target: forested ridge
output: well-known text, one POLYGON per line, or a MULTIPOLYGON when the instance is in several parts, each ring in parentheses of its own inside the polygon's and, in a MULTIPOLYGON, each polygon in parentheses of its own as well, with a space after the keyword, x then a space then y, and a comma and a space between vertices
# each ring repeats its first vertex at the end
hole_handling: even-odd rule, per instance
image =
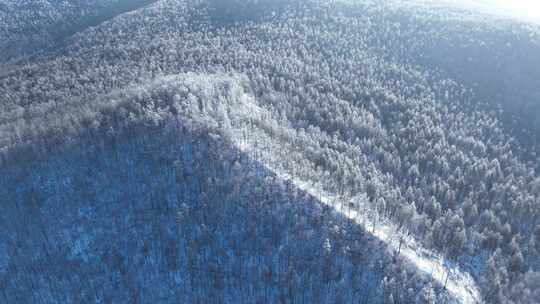
POLYGON ((54 50, 55 46, 62 43, 66 38, 88 27, 96 25, 113 17, 118 14, 150 4, 153 0, 97 0, 75 1, 49 0, 1 0, 0 5, 0 53, 1 51, 0 63, 12 60, 20 59, 21 55, 28 56, 54 50))
POLYGON ((0 200, 3 234, 0 244, 0 303, 93 302, 280 303, 438 303, 474 300, 487 303, 534 303, 540 296, 540 193, 535 116, 519 116, 512 99, 533 114, 538 104, 536 80, 539 44, 537 27, 505 20, 474 18, 459 10, 450 12, 368 1, 196 1, 162 0, 76 33, 51 52, 6 65, 0 77, 0 200), (493 86, 508 80, 471 70, 493 61, 507 67, 517 62, 527 69, 519 88, 504 93, 493 86), (446 270, 441 273, 428 273, 407 252, 442 263, 446 270), (508 40, 525 45, 521 61, 511 51, 508 40), (475 48, 490 48, 489 59, 482 60, 475 48), (464 288, 463 293, 452 291, 447 283, 464 288), (486 33, 500 38, 482 40, 486 33), (458 282, 470 274, 472 281, 458 282), (351 211, 363 219, 350 218, 351 211), (473 27, 473 34, 461 28, 473 27))

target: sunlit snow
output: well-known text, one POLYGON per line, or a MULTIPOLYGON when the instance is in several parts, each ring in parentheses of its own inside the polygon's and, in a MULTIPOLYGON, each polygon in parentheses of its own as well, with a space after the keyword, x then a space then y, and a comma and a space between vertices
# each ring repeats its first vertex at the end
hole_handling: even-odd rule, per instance
POLYGON ((486 3, 483 5, 493 5, 495 9, 502 13, 505 13, 513 16, 525 18, 532 21, 533 20, 540 22, 540 1, 534 0, 480 0, 486 3))
POLYGON ((539 23, 540 25, 540 1, 534 0, 420 0, 414 2, 435 5, 439 4, 448 5, 448 4, 477 10, 497 15, 515 18, 525 21, 539 23))
MULTIPOLYGON (((239 121, 255 121, 271 129, 273 125, 280 125, 276 122, 269 123, 271 115, 256 104, 251 96, 243 94, 241 102, 243 111, 232 115, 240 120, 232 124, 238 126, 229 130, 232 143, 241 151, 256 158, 271 172, 275 173, 278 178, 284 181, 289 181, 297 188, 317 198, 320 203, 333 208, 342 215, 363 227, 375 237, 407 259, 418 271, 431 277, 433 281, 445 287, 448 292, 452 295, 457 303, 472 304, 480 302, 480 292, 474 280, 469 273, 462 271, 459 266, 425 248, 413 238, 404 234, 388 219, 380 218, 365 203, 361 196, 354 198, 347 198, 325 191, 317 182, 303 180, 291 173, 291 167, 285 164, 286 160, 285 154, 293 152, 284 152, 286 144, 267 136, 264 131, 243 125, 239 121), (353 209, 349 206, 355 201, 365 206, 362 211, 353 209), (373 224, 376 217, 377 225, 373 224)), ((291 130, 273 130, 276 134, 285 133, 292 133, 291 130)))

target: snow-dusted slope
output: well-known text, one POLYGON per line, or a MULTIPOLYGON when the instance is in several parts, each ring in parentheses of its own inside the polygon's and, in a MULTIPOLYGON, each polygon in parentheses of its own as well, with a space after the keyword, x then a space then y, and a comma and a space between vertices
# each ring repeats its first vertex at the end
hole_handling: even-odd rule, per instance
MULTIPOLYGON (((68 149, 52 152, 43 159, 33 159, 17 167, 9 167, 0 176, 1 230, 13 232, 0 236, 0 302, 12 303, 93 302, 114 302, 173 303, 355 303, 362 299, 371 303, 385 303, 385 293, 401 297, 385 279, 398 283, 394 287, 409 286, 418 303, 430 303, 449 298, 437 282, 431 283, 428 276, 421 275, 403 258, 395 256, 386 242, 380 242, 354 220, 344 219, 340 214, 321 207, 320 194, 299 184, 284 188, 283 176, 262 166, 268 159, 255 150, 243 150, 236 139, 249 138, 262 130, 245 125, 258 119, 260 111, 247 89, 247 78, 238 75, 189 73, 165 77, 104 96, 84 109, 85 116, 71 116, 84 106, 78 103, 48 119, 60 122, 51 129, 62 128, 61 122, 71 118, 74 127, 86 120, 95 121, 107 135, 91 126, 91 130, 75 127, 72 131, 103 138, 104 145, 88 143, 77 134, 69 133, 73 141, 68 149), (118 120, 117 115, 129 114, 129 120, 118 120), (92 285, 79 284, 89 277, 92 285), (96 272, 105 264, 109 270, 96 272), (56 263, 44 263, 45 258, 56 263)), ((25 138, 41 137, 51 131, 44 129, 42 134, 18 133, 25 138)), ((32 126, 40 121, 28 121, 32 126)))
MULTIPOLYGON (((421 274, 425 276, 437 286, 444 286, 457 303, 480 303, 480 295, 474 279, 457 265, 425 248, 411 236, 375 211, 364 193, 357 193, 353 196, 339 195, 324 187, 326 173, 311 169, 312 174, 302 176, 297 166, 315 167, 313 163, 304 156, 313 148, 313 144, 303 143, 299 132, 290 126, 288 122, 276 118, 271 108, 265 108, 250 94, 249 81, 246 76, 240 75, 186 73, 188 74, 166 76, 154 80, 143 86, 137 86, 123 91, 115 92, 109 97, 88 105, 83 120, 101 119, 105 122, 111 120, 103 114, 112 115, 129 111, 145 114, 137 119, 148 125, 173 125, 179 123, 187 128, 220 128, 231 144, 254 161, 263 165, 265 171, 273 172, 279 180, 290 183, 300 190, 316 198, 319 203, 333 209, 346 218, 358 224, 389 248, 393 248, 394 253, 403 257, 421 274), (140 104, 132 99, 151 94, 172 95, 171 101, 162 100, 163 104, 140 104), (167 108, 175 108, 179 117, 171 116, 167 108), (202 92, 200 96, 196 98, 189 92, 202 92)), ((80 105, 74 104, 63 112, 57 113, 54 121, 62 121, 62 117, 71 115, 80 105)), ((39 125, 41 118, 27 123, 39 125)), ((22 129, 22 136, 29 138, 22 129)), ((309 168, 303 168, 305 172, 309 172, 309 168)), ((350 157, 344 153, 341 157, 350 157)), ((81 122, 73 121, 77 125, 81 122)))
POLYGON ((54 49, 63 43, 64 39, 91 26, 95 26, 122 13, 131 11, 156 1, 152 0, 98 0, 76 1, 68 0, 64 1, 52 0, 26 1, 0 0, 0 64, 10 60, 16 60, 31 55, 54 49))
MULTIPOLYGON (((66 45, 55 52, 7 65, 0 73, 0 176, 10 187, 0 187, 0 205, 10 206, 0 213, 5 219, 20 218, 22 224, 5 229, 15 242, 0 254, 13 255, 19 242, 34 241, 19 232, 25 221, 34 221, 38 212, 48 212, 49 202, 102 201, 117 207, 143 197, 116 186, 94 199, 92 194, 104 186, 80 183, 84 170, 63 168, 63 157, 74 168, 86 168, 86 159, 100 158, 103 153, 85 146, 114 151, 120 141, 161 134, 199 136, 200 151, 212 148, 204 145, 217 137, 216 163, 231 164, 249 154, 256 167, 236 170, 272 180, 266 201, 282 193, 304 197, 300 207, 315 214, 317 225, 351 231, 371 231, 383 249, 371 260, 368 273, 376 273, 377 292, 366 296, 382 302, 433 302, 433 294, 445 298, 450 294, 459 302, 475 302, 480 294, 485 303, 533 303, 539 275, 540 229, 538 222, 540 196, 539 119, 539 35, 534 26, 519 23, 449 6, 411 5, 414 1, 234 0, 164 0, 87 29, 66 40, 66 45), (27 163, 49 158, 55 155, 55 165, 47 167, 48 185, 27 163), (342 213, 337 224, 327 215, 332 208, 342 213), (17 168, 26 168, 29 177, 21 184, 17 168), (73 184, 61 178, 66 171, 80 180, 73 184), (87 153, 87 157, 71 157, 73 149, 87 153), (399 253, 393 260, 386 251, 399 253), (457 260, 462 268, 453 265, 450 261, 457 260), (281 182, 272 184, 275 174, 281 182)), ((137 162, 123 162, 111 172, 102 162, 104 185, 123 171, 153 180, 171 177, 172 162, 159 163, 148 160, 142 173, 133 173, 137 162)), ((359 289, 370 289, 361 269, 342 267, 349 277, 323 282, 330 292, 347 291, 347 303, 357 302, 359 289), (344 283, 338 289, 331 287, 336 282, 344 283)), ((157 204, 173 197, 187 184, 169 179, 151 191, 157 204)), ((13 275, 0 277, 0 289, 8 283, 23 291, 40 279, 15 269, 13 275)), ((347 235, 337 238, 345 252, 363 243, 347 235)), ((143 149, 138 159, 158 156, 133 142, 120 152, 143 149)), ((101 280, 94 263, 78 274, 101 280)), ((174 155, 175 148, 165 142, 149 144, 174 155)), ((256 197, 261 192, 242 181, 237 185, 256 197)), ((122 291, 107 291, 105 296, 122 297, 122 291)), ((103 246, 116 245, 118 239, 110 237, 103 246)), ((109 222, 126 220, 119 212, 109 222)), ((78 251, 67 243, 61 249, 78 251)), ((76 293, 78 285, 63 288, 76 293)), ((106 152, 106 159, 122 158, 106 152)), ((115 274, 114 269, 106 269, 105 276, 115 274)), ((300 242, 299 251, 310 251, 300 242)), ((249 200, 238 198, 250 208, 249 200)), ((209 182, 220 184, 218 176, 209 182)), ((44 216, 43 223, 55 222, 44 216)), ((140 295, 133 289, 133 299, 140 295)))
MULTIPOLYGON (((302 180, 271 165, 279 162, 282 158, 277 158, 269 151, 275 151, 281 145, 278 143, 271 146, 261 141, 249 142, 238 140, 240 134, 237 134, 236 143, 240 150, 248 154, 266 158, 267 169, 274 172, 280 179, 291 182, 294 186, 318 198, 321 203, 336 209, 344 216, 363 226, 366 231, 370 231, 374 236, 395 250, 396 254, 400 254, 415 266, 418 271, 427 275, 440 285, 445 287, 458 303, 480 303, 481 299, 478 287, 469 273, 465 272, 456 264, 424 248, 412 238, 399 231, 395 225, 385 219, 377 219, 378 215, 367 209, 360 211, 350 207, 352 202, 358 201, 358 199, 342 197, 327 192, 311 182, 302 180)), ((254 133, 253 137, 261 136, 254 133)), ((244 132, 252 132, 252 130, 245 130, 244 132)))
MULTIPOLYGON (((279 122, 267 111, 259 106, 254 98, 248 94, 242 93, 242 77, 236 76, 229 79, 237 84, 234 90, 238 90, 237 98, 240 100, 232 101, 233 107, 217 105, 204 115, 213 115, 210 113, 228 113, 224 116, 234 119, 223 124, 232 143, 245 153, 258 162, 264 164, 267 170, 275 173, 278 178, 284 181, 289 181, 296 187, 319 199, 320 203, 335 209, 345 217, 352 220, 363 227, 388 246, 395 249, 396 254, 401 255, 414 265, 418 271, 432 278, 434 282, 445 287, 458 303, 480 303, 481 299, 479 290, 473 278, 454 263, 426 249, 413 238, 408 235, 387 219, 379 217, 369 205, 364 194, 359 194, 355 197, 342 196, 326 191, 323 186, 325 176, 312 176, 310 181, 294 174, 295 168, 298 164, 297 156, 301 158, 304 151, 292 151, 290 143, 298 142, 299 138, 294 138, 296 131, 288 128, 283 122, 279 122)), ((198 85, 207 86, 211 92, 214 75, 195 76, 188 80, 198 85)), ((196 108, 199 104, 186 104, 187 108, 196 108)), ((213 117, 218 121, 222 121, 224 117, 213 117)))

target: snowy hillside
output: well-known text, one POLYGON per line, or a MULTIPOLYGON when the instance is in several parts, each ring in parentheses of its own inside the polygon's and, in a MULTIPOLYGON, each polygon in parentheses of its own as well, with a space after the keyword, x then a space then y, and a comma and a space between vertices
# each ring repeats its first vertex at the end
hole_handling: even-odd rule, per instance
POLYGON ((141 7, 154 1, 151 0, 96 0, 74 1, 50 0, 0 0, 0 55, 0 63, 23 56, 27 56, 52 50, 58 45, 63 43, 64 39, 90 26, 96 25, 113 17, 118 14, 141 7))
MULTIPOLYGON (((3 53, 0 85, 0 230, 9 232, 0 236, 0 303, 524 303, 534 303, 540 296, 540 150, 540 30, 532 24, 456 8, 396 1, 234 0, 160 0, 120 11, 110 9, 117 1, 94 1, 86 9, 67 1, 46 3, 53 19, 73 31, 41 52, 27 25, 7 21, 28 44, 28 54, 3 53), (107 22, 78 21, 104 10, 107 22)), ((6 1, 0 11, 35 12, 6 1)))

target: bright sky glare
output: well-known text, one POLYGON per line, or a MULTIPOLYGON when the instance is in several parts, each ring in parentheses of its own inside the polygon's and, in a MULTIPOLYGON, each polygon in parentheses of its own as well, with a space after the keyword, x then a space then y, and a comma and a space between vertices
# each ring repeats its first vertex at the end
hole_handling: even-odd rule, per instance
POLYGON ((515 18, 524 21, 540 24, 540 0, 392 0, 401 3, 407 3, 424 4, 438 6, 446 6, 448 5, 462 7, 497 15, 515 18))
POLYGON ((511 15, 522 17, 527 18, 525 19, 540 21, 540 0, 482 0, 488 3, 492 3, 498 7, 498 9, 511 15))
POLYGON ((481 10, 492 13, 505 16, 517 18, 526 21, 534 22, 540 24, 540 0, 431 0, 433 4, 439 2, 446 3, 452 3, 481 10))
POLYGON ((524 21, 534 22, 540 24, 540 0, 396 0, 399 2, 405 1, 403 2, 421 3, 433 5, 455 5, 465 7, 490 13, 520 19, 524 21))

